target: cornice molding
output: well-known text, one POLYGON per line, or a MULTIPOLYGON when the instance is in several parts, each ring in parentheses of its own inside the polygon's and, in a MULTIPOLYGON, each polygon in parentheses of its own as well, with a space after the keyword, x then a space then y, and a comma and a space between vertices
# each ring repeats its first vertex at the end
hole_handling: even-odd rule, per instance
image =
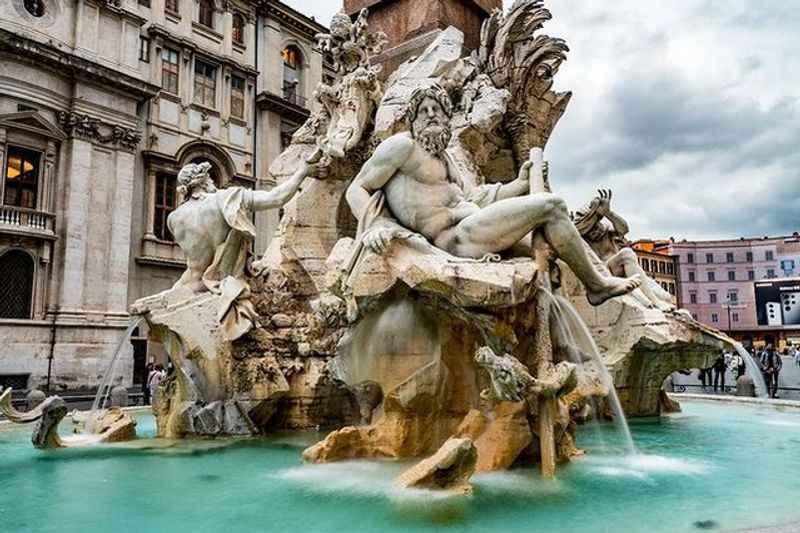
POLYGON ((154 85, 82 57, 59 49, 51 45, 38 42, 0 27, 0 54, 4 53, 11 54, 14 59, 25 61, 37 67, 47 67, 62 76, 66 76, 96 85, 110 86, 135 97, 140 101, 149 100, 161 89, 154 85))
POLYGON ((265 16, 274 18, 287 25, 301 32, 314 42, 318 33, 328 33, 329 29, 325 26, 281 2, 274 0, 260 0, 258 3, 258 11, 265 16))

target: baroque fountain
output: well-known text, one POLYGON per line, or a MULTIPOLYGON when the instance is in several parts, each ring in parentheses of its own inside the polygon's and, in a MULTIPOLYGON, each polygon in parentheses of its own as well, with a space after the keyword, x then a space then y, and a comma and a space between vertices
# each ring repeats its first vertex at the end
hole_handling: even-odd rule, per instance
MULTIPOLYGON (((732 340, 675 309, 659 286, 642 272, 631 250, 623 245, 628 224, 611 208, 611 191, 603 191, 572 215, 557 194, 558 176, 551 176, 542 153, 573 94, 554 91, 554 77, 569 51, 565 42, 539 32, 551 15, 539 0, 524 0, 485 21, 479 49, 464 57, 462 33, 449 27, 419 56, 409 60, 382 82, 370 58, 382 50, 384 36, 368 32, 366 10, 354 22, 341 13, 332 20, 330 34, 318 36, 319 46, 333 57, 340 76, 333 86, 321 84, 314 93, 318 107, 269 169, 280 185, 269 191, 214 187, 205 164, 190 164, 178 174, 180 205, 169 219, 170 229, 187 256, 187 269, 172 289, 135 302, 130 313, 147 321, 152 339, 163 342, 177 371, 161 385, 154 407, 156 437, 191 441, 211 437, 246 437, 313 429, 328 433, 301 452, 308 470, 342 461, 387 459, 403 466, 390 472, 394 487, 432 489, 450 494, 470 493, 472 476, 535 465, 544 479, 559 477, 557 467, 584 455, 575 438, 581 423, 612 417, 626 429, 623 416, 651 416, 673 406, 660 387, 673 370, 704 367, 732 340), (269 248, 258 257, 252 254, 254 211, 281 208, 285 212, 269 248)), ((33 414, 18 413, 5 401, 0 406, 17 422, 41 421, 33 443, 42 448, 63 446, 56 429, 67 408, 52 397, 33 414)), ((113 410, 78 444, 132 439, 133 424, 113 410)))

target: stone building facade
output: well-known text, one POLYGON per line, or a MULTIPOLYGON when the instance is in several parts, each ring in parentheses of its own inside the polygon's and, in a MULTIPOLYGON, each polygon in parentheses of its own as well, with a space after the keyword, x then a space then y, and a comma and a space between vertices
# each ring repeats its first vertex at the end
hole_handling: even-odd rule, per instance
MULTIPOLYGON (((326 28, 278 1, 232 0, 6 0, 0 4, 0 263, 0 384, 23 388, 50 384, 57 389, 97 385, 129 323, 128 306, 135 299, 170 287, 186 266, 166 226, 166 217, 176 206, 176 174, 183 164, 201 159, 211 161, 217 184, 267 188, 275 185, 265 171, 284 141, 309 113, 311 93, 326 69, 313 37, 326 28)), ((158 354, 158 346, 148 346, 143 326, 133 330, 133 344, 124 343, 120 369, 126 383, 139 379, 146 359, 158 354)), ((263 251, 278 219, 258 220, 260 240, 255 253, 263 251)))
POLYGON ((680 306, 690 311, 697 320, 729 333, 739 340, 761 345, 769 339, 782 346, 789 339, 800 343, 800 329, 784 328, 758 325, 756 312, 755 283, 760 280, 800 277, 800 236, 796 233, 788 236, 720 240, 671 242, 669 252, 678 260, 678 273, 680 282, 679 299, 680 306))
POLYGON ((636 254, 640 265, 645 272, 658 283, 666 291, 672 296, 673 303, 677 304, 678 285, 677 266, 677 259, 669 254, 669 241, 659 241, 642 239, 632 243, 631 247, 636 254))

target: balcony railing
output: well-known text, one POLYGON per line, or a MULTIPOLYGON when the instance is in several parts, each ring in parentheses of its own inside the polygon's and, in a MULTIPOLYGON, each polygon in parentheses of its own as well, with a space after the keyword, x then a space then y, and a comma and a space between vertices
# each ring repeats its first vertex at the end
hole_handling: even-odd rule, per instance
POLYGON ((46 212, 12 206, 0 206, 0 228, 11 228, 24 231, 27 230, 37 233, 53 233, 54 229, 55 215, 46 212))
POLYGON ((299 106, 305 108, 307 107, 307 99, 297 93, 297 88, 295 84, 284 84, 283 89, 283 98, 291 103, 299 106))

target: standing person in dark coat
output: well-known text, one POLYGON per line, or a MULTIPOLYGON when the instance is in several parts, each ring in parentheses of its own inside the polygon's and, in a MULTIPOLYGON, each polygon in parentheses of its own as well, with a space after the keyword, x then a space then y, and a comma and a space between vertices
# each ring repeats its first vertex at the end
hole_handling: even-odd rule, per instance
POLYGON ((720 354, 717 358, 712 366, 714 373, 713 383, 713 387, 715 394, 717 391, 718 384, 721 380, 721 392, 725 393, 725 373, 727 369, 727 363, 726 365, 724 354, 720 354))
POLYGON ((782 367, 782 360, 780 354, 774 349, 772 344, 768 344, 766 348, 762 353, 760 359, 760 363, 763 375, 771 398, 777 398, 778 381, 779 373, 782 367))
POLYGON ((145 378, 142 384, 143 405, 149 405, 151 400, 150 395, 150 390, 148 384, 150 375, 154 368, 154 363, 151 361, 147 363, 145 370, 145 378))

